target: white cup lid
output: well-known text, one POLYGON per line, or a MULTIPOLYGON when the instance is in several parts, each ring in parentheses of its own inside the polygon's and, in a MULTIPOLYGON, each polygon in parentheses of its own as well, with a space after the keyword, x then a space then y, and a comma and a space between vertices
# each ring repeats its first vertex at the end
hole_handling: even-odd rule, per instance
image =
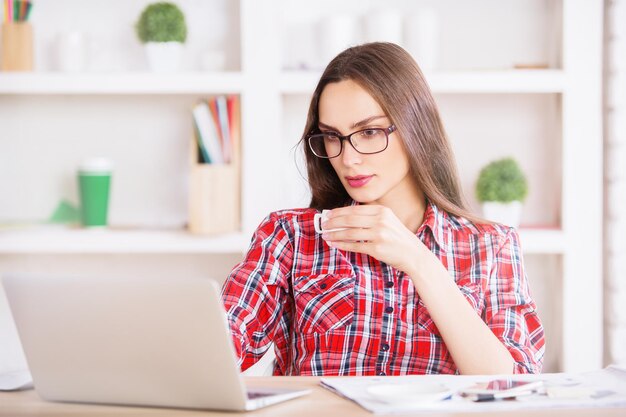
POLYGON ((103 172, 107 173, 112 171, 113 167, 113 164, 111 160, 106 158, 100 157, 96 157, 83 160, 79 166, 79 171, 84 172, 103 172))

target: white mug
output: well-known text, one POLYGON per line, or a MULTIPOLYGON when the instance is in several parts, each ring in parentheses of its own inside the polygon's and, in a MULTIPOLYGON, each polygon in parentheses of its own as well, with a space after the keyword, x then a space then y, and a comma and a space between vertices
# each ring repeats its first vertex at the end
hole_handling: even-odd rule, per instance
POLYGON ((316 213, 314 216, 314 225, 316 233, 331 232, 345 230, 348 228, 340 228, 325 230, 323 230, 321 225, 322 223, 323 222, 327 220, 327 216, 330 211, 325 209, 320 213, 316 213))

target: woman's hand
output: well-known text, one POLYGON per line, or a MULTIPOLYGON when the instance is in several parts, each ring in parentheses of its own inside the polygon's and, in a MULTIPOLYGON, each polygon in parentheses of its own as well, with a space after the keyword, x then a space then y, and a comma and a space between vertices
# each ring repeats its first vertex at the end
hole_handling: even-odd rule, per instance
POLYGON ((404 225, 388 207, 377 205, 359 205, 339 208, 331 210, 327 221, 322 223, 322 229, 328 231, 323 233, 322 237, 329 246, 346 251, 364 253, 407 273, 415 269, 417 261, 423 250, 429 251, 414 233, 407 229, 404 225), (329 231, 344 228, 345 230, 329 231))

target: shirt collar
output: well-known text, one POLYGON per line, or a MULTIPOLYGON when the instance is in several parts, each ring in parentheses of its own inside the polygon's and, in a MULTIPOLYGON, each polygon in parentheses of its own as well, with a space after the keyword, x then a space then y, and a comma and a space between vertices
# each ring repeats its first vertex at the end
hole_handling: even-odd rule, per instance
POLYGON ((446 212, 440 209, 433 203, 427 200, 426 208, 424 214, 423 221, 417 232, 418 236, 423 234, 425 229, 429 229, 431 232, 436 243, 445 251, 447 250, 447 243, 445 230, 447 229, 448 220, 446 212))

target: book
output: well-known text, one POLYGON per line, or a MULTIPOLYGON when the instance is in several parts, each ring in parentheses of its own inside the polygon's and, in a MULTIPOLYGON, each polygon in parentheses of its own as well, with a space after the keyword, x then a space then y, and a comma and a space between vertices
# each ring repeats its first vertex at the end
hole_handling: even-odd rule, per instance
POLYGON ((227 103, 227 98, 224 96, 219 96, 215 99, 217 110, 217 114, 220 128, 222 135, 222 140, 224 160, 228 163, 232 161, 232 141, 229 124, 229 119, 227 103))
POLYGON ((194 121, 196 126, 201 151, 204 146, 206 152, 206 156, 203 152, 203 157, 207 163, 219 164, 224 162, 221 146, 218 136, 218 128, 215 124, 208 105, 206 102, 200 102, 194 106, 193 111, 194 121))
POLYGON ((198 148, 198 160, 194 162, 203 163, 211 163, 211 160, 207 150, 202 141, 200 133, 194 116, 194 129, 196 140, 196 144, 198 148))
POLYGON ((224 149, 224 139, 222 131, 219 120, 216 98, 214 97, 207 100, 207 104, 210 110, 214 126, 215 126, 218 137, 219 142, 222 150, 222 156, 224 149))
POLYGON ((227 98, 227 102, 229 126, 231 141, 232 154, 234 159, 238 159, 239 155, 240 137, 240 97, 236 95, 232 95, 227 98))

